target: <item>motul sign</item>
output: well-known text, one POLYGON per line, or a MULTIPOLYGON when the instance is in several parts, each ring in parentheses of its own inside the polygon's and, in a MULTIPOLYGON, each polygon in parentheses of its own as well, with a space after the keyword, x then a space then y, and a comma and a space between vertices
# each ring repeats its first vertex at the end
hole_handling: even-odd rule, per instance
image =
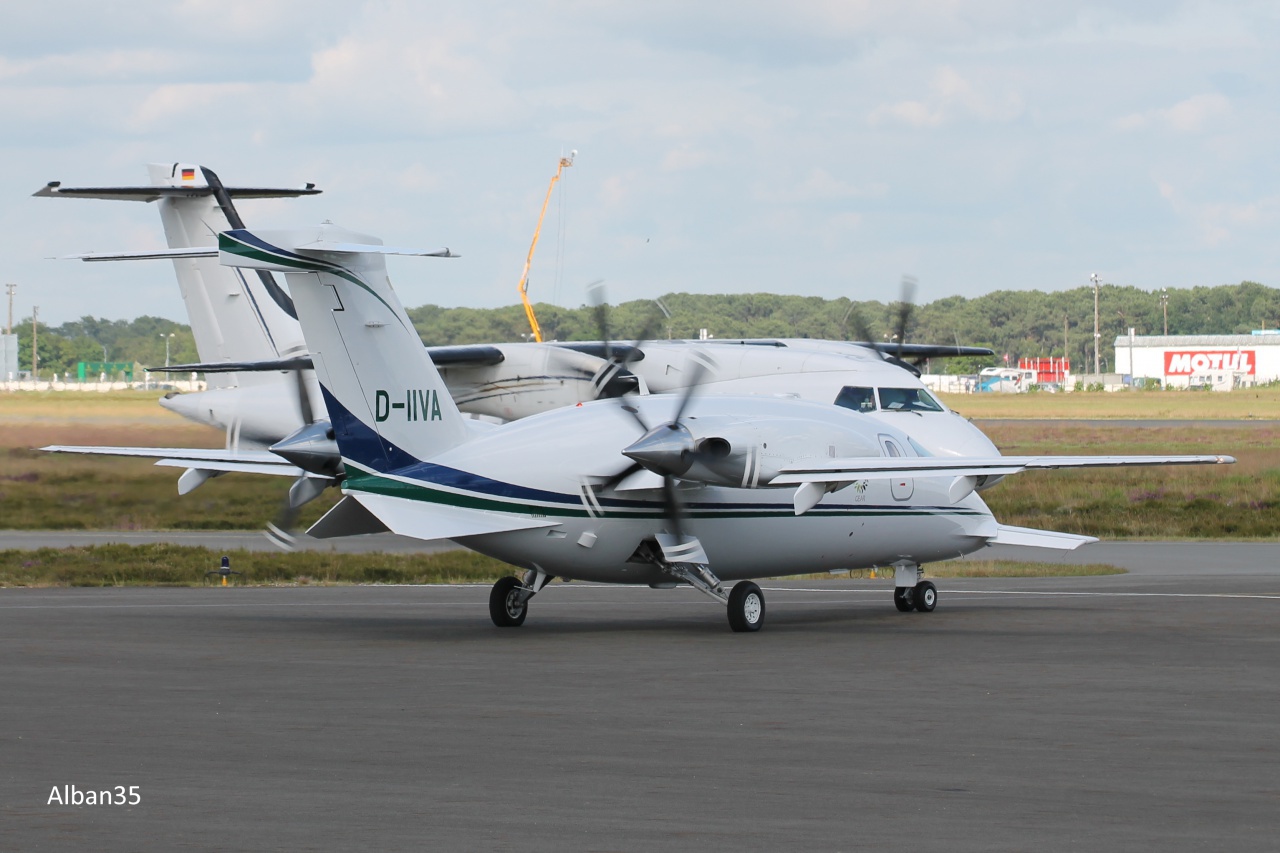
POLYGON ((1218 371, 1238 372, 1253 375, 1256 371, 1256 363, 1253 350, 1243 350, 1239 351, 1166 351, 1165 356, 1165 375, 1178 376, 1208 373, 1218 371))

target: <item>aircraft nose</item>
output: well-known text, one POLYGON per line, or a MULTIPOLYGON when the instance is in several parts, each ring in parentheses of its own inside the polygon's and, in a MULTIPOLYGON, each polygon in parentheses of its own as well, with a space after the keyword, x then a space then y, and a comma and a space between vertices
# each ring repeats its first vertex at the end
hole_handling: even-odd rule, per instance
POLYGON ((991 457, 1000 455, 999 451, 986 435, 971 422, 963 417, 952 412, 926 413, 908 426, 908 432, 915 441, 936 456, 991 457))

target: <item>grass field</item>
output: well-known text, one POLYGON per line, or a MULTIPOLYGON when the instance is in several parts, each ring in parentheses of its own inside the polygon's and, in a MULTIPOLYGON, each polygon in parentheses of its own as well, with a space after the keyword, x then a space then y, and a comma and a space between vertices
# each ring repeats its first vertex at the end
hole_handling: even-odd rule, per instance
MULTIPOLYGON (((160 544, 143 546, 111 545, 30 551, 0 550, 0 587, 195 586, 220 584, 220 577, 206 574, 219 565, 222 553, 203 548, 160 544)), ((442 583, 490 583, 515 571, 508 565, 472 552, 461 550, 421 555, 389 554, 337 554, 318 552, 280 553, 237 551, 229 552, 231 569, 242 573, 228 578, 234 585, 325 585, 363 583, 421 584, 442 583)), ((1124 573, 1115 566, 999 562, 957 561, 928 566, 929 577, 1036 577, 1091 575, 1124 573)), ((829 580, 834 576, 826 574, 813 577, 829 580)))
MULTIPOLYGON (((288 478, 229 475, 209 482, 188 496, 176 498, 177 469, 159 469, 146 461, 46 454, 34 449, 49 443, 170 446, 221 446, 220 432, 191 424, 158 407, 155 392, 126 394, 0 394, 0 529, 256 529, 277 515, 290 485, 288 478)), ((1153 429, 1119 425, 1081 425, 1066 421, 1052 425, 1005 422, 987 425, 987 432, 1005 454, 1050 453, 1227 453, 1240 459, 1235 466, 1039 472, 1015 475, 982 494, 1002 523, 1108 537, 1179 538, 1274 538, 1280 530, 1280 424, 1202 427, 1177 425, 1153 429)), ((1029 418, 1045 417, 1044 406, 1062 399, 1129 398, 1125 405, 1148 404, 1115 417, 1158 420, 1171 398, 1212 401, 1230 410, 1237 395, 1268 394, 1274 404, 1277 391, 1266 389, 1259 392, 989 395, 962 398, 985 403, 989 397, 1029 418)), ((337 500, 336 489, 307 506, 301 525, 309 524, 337 500)), ((1178 417, 1211 417, 1213 413, 1176 413, 1178 417)))
POLYGON ((1280 388, 1267 387, 1222 393, 1202 391, 1150 391, 1002 394, 939 394, 948 407, 971 418, 1068 419, 1280 420, 1280 388))

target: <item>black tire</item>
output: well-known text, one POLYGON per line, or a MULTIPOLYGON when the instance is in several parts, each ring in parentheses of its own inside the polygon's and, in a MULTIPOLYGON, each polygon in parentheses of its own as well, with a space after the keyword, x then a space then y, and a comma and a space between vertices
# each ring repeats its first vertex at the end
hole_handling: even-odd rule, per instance
POLYGON ((508 576, 500 579, 492 588, 489 601, 489 608, 492 621, 498 627, 519 627, 525 620, 527 613, 527 601, 520 601, 519 592, 524 586, 518 578, 508 576))
POLYGON ((894 594, 894 602, 896 609, 900 612, 908 612, 914 609, 913 592, 913 587, 895 587, 894 594))
POLYGON ((760 630, 763 624, 765 615, 765 603, 763 593, 757 585, 747 580, 735 585, 729 594, 728 611, 729 624, 734 632, 754 632, 760 630))
POLYGON ((914 587, 913 601, 915 609, 919 612, 931 612, 936 608, 938 594, 935 585, 928 581, 922 581, 914 587))

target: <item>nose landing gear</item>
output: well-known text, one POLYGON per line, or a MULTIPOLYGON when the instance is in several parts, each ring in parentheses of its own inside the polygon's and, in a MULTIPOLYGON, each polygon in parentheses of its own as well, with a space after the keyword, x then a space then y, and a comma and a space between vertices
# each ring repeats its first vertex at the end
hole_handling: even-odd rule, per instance
POLYGON ((924 569, 916 564, 896 565, 894 600, 895 607, 900 612, 908 612, 912 610, 925 613, 932 612, 936 607, 938 595, 936 587, 932 582, 919 579, 924 569))

